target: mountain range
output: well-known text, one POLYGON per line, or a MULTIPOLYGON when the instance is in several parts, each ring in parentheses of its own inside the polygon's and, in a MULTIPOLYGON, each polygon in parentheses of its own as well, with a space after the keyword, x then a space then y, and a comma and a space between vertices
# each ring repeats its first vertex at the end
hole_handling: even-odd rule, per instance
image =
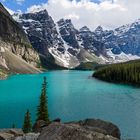
MULTIPOLYGON (((25 13, 21 14, 17 13, 11 16, 5 9, 1 4, 0 7, 0 28, 1 52, 0 59, 2 59, 1 64, 4 68, 14 69, 15 72, 15 66, 13 67, 13 63, 12 59, 8 60, 8 58, 4 57, 3 52, 7 51, 13 56, 17 57, 29 66, 34 67, 42 67, 47 69, 51 69, 72 68, 76 67, 82 63, 91 62, 102 64, 111 63, 116 63, 123 62, 140 58, 140 20, 135 21, 135 22, 130 24, 124 25, 113 30, 105 30, 99 25, 93 32, 86 26, 85 26, 77 30, 70 19, 60 19, 56 23, 46 10, 43 9, 37 12, 31 13, 25 13)), ((17 72, 21 68, 18 68, 17 72)), ((19 62, 20 66, 22 64, 19 62)))
POLYGON ((56 64, 61 66, 70 68, 75 67, 82 62, 92 62, 92 61, 100 63, 113 63, 122 62, 135 59, 139 59, 140 53, 140 20, 138 20, 134 23, 122 26, 113 30, 105 30, 99 25, 93 32, 86 26, 85 26, 78 30, 75 27, 70 19, 61 19, 56 23, 48 13, 45 9, 41 11, 32 13, 27 13, 19 15, 19 14, 13 16, 22 26, 25 32, 28 36, 31 43, 35 50, 48 59, 46 56, 52 56, 55 60, 56 64))

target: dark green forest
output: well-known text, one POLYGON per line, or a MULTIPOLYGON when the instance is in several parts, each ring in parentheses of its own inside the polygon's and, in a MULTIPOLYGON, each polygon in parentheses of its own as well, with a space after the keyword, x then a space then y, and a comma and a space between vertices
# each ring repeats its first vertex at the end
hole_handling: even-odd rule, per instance
POLYGON ((102 65, 95 62, 83 62, 75 68, 72 70, 94 70, 100 66, 102 65))
POLYGON ((114 64, 105 66, 100 68, 96 71, 93 73, 93 77, 97 78, 98 79, 110 82, 119 83, 121 83, 133 85, 140 86, 140 60, 134 60, 136 61, 132 61, 124 63, 114 64))

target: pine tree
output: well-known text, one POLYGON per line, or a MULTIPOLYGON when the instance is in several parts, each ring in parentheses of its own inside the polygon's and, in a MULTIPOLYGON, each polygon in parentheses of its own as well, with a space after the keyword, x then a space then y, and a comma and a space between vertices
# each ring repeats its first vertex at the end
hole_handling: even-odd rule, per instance
POLYGON ((37 121, 40 120, 45 120, 43 121, 49 122, 49 119, 48 106, 47 91, 47 84, 46 77, 44 77, 44 81, 43 81, 41 94, 40 99, 40 103, 37 110, 37 121))
POLYGON ((14 122, 12 125, 12 128, 16 128, 16 126, 14 122))
POLYGON ((28 133, 32 131, 32 127, 31 118, 29 110, 28 109, 25 115, 23 127, 23 131, 24 133, 28 133))

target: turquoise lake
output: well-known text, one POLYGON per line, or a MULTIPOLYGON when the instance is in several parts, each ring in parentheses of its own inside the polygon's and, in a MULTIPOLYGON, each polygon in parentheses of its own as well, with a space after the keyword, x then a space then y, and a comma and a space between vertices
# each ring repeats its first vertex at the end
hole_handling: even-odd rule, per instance
POLYGON ((0 80, 0 128, 7 128, 11 127, 14 122, 17 127, 22 127, 22 124, 26 110, 29 109, 31 113, 33 122, 35 120, 36 112, 37 105, 38 105, 42 82, 45 75, 47 77, 48 85, 48 101, 50 118, 53 119, 57 118, 61 118, 63 122, 83 119, 88 118, 97 118, 112 122, 116 124, 121 129, 122 137, 125 138, 132 138, 135 140, 140 140, 140 89, 135 87, 130 86, 113 84, 97 80, 91 77, 93 71, 52 71, 40 74, 28 75, 15 75, 11 76, 6 80, 0 80))

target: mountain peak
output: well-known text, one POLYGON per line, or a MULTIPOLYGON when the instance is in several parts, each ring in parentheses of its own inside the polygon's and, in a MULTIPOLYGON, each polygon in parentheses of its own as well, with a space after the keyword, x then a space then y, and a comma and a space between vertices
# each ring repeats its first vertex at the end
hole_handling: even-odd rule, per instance
POLYGON ((84 27, 80 28, 80 31, 83 32, 89 32, 91 30, 86 26, 82 26, 84 27))
POLYGON ((71 19, 65 19, 63 18, 59 20, 58 23, 58 24, 61 23, 65 23, 63 22, 68 23, 72 24, 71 19))
POLYGON ((102 32, 103 30, 102 26, 98 26, 95 30, 95 32, 102 32))
POLYGON ((44 14, 48 14, 48 11, 45 9, 42 10, 37 12, 37 13, 44 14))
POLYGON ((103 32, 104 32, 102 27, 100 26, 98 26, 95 30, 95 34, 100 36, 103 32))
POLYGON ((74 27, 72 23, 71 19, 62 19, 64 18, 60 19, 57 23, 59 27, 62 27, 74 29, 74 27))

